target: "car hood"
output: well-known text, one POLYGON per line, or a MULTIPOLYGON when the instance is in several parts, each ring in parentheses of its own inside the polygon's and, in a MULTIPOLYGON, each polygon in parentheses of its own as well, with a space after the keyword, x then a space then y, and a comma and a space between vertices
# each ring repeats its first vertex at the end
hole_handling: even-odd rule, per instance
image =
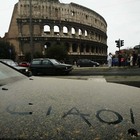
POLYGON ((28 69, 26 67, 16 66, 14 66, 16 69, 21 70, 28 69))
POLYGON ((6 139, 6 138, 17 139, 82 139, 106 139, 110 140, 121 139, 127 140, 137 136, 135 136, 140 129, 140 100, 139 102, 140 97, 139 88, 132 87, 124 85, 111 83, 107 83, 103 77, 99 78, 97 77, 84 80, 51 78, 37 77, 31 77, 33 78, 21 80, 1 87, 0 92, 0 121, 1 119, 0 128, 0 137, 6 139))
POLYGON ((72 65, 66 64, 60 63, 62 64, 57 64, 54 66, 63 67, 72 67, 72 65))
POLYGON ((94 63, 98 63, 99 64, 98 62, 92 61, 90 62, 94 63))

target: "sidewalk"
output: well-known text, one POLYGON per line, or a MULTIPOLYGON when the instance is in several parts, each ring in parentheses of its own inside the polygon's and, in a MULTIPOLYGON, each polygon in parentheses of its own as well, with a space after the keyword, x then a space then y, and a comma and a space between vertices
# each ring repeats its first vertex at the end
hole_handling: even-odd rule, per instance
POLYGON ((93 69, 97 70, 95 69, 105 70, 118 69, 116 70, 123 69, 128 69, 132 70, 135 69, 139 69, 140 71, 140 68, 137 66, 133 67, 127 66, 119 66, 121 67, 117 66, 113 66, 110 68, 106 65, 102 65, 98 67, 78 67, 75 65, 73 65, 73 68, 76 69, 93 69))
POLYGON ((86 76, 90 76, 94 77, 99 76, 103 76, 107 82, 111 82, 123 84, 139 87, 140 87, 140 68, 136 66, 137 67, 114 67, 110 68, 103 66, 105 67, 74 67, 74 69, 72 73, 72 75, 86 76))
POLYGON ((78 73, 76 74, 80 73, 84 73, 92 75, 105 75, 103 76, 108 75, 109 77, 109 75, 113 76, 111 75, 115 76, 113 75, 117 76, 116 75, 124 76, 122 75, 127 76, 140 76, 140 68, 136 66, 137 67, 127 67, 129 66, 125 67, 114 67, 108 68, 107 66, 93 67, 78 67, 74 66, 73 73, 78 73))
POLYGON ((107 82, 116 83, 128 85, 136 87, 139 87, 140 89, 140 76, 105 76, 105 78, 107 82))

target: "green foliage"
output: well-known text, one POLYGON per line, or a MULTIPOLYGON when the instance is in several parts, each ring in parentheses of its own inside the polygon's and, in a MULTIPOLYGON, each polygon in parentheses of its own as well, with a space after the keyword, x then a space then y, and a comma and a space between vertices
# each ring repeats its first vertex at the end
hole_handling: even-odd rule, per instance
POLYGON ((46 57, 50 58, 54 58, 58 60, 63 60, 67 58, 67 51, 66 46, 62 45, 64 44, 58 44, 56 43, 52 45, 52 46, 47 48, 46 53, 46 57))
POLYGON ((34 58, 42 58, 43 56, 43 54, 39 52, 35 52, 34 54, 34 58))
POLYGON ((59 2, 59 0, 48 0, 48 2, 59 2))
POLYGON ((25 53, 25 61, 30 62, 31 62, 31 53, 29 52, 27 53, 25 53))
MULTIPOLYGON (((30 62, 31 62, 31 53, 29 52, 27 53, 25 53, 25 61, 30 62)), ((33 56, 33 58, 43 58, 43 57, 42 53, 38 52, 35 52, 33 56)))
POLYGON ((0 41, 0 58, 3 59, 11 59, 15 60, 16 54, 14 47, 15 48, 12 44, 11 44, 8 42, 4 41, 0 41))

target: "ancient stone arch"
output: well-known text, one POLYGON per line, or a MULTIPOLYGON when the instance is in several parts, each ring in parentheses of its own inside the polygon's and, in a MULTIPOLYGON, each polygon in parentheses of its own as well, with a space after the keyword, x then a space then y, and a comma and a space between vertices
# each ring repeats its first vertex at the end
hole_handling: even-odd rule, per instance
POLYGON ((58 40, 62 43, 65 44, 68 49, 69 59, 88 58, 101 61, 106 61, 107 51, 107 24, 104 18, 100 15, 94 11, 83 6, 73 3, 68 4, 60 3, 59 1, 55 1, 42 0, 44 1, 36 0, 32 0, 31 6, 29 0, 19 0, 19 2, 15 5, 11 22, 9 29, 7 39, 11 42, 16 46, 16 50, 18 55, 23 54, 30 51, 30 44, 31 36, 30 29, 32 29, 33 50, 41 53, 44 49, 44 45, 51 46, 52 42, 58 40), (30 5, 32 10, 32 15, 30 15, 30 5), (30 22, 32 26, 30 28, 30 22), (32 23, 31 21, 32 18, 32 23))

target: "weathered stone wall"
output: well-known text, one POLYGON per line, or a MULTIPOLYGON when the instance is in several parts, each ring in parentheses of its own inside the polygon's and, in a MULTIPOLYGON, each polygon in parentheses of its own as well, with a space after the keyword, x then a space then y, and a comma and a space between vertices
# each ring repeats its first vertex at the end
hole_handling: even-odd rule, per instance
MULTIPOLYGON (((92 10, 77 4, 73 3, 67 4, 50 2, 44 1, 32 0, 32 16, 33 18, 37 18, 46 19, 46 18, 54 20, 61 20, 65 21, 66 20, 68 21, 75 22, 95 27, 105 32, 106 32, 107 26, 107 24, 103 17, 94 11, 92 10)), ((20 0, 20 1, 18 5, 18 14, 19 18, 24 18, 22 19, 29 17, 30 11, 30 4, 28 0, 20 0)))
POLYGON ((89 57, 94 58, 95 56, 101 58, 106 59, 107 53, 107 24, 104 18, 100 15, 94 11, 83 6, 74 3, 66 4, 58 2, 49 2, 46 0, 32 0, 32 4, 30 8, 30 0, 20 0, 15 6, 9 29, 8 35, 8 39, 16 46, 17 54, 24 54, 31 51, 30 40, 30 36, 32 31, 33 46, 34 52, 38 52, 43 53, 44 49, 44 46, 50 47, 52 42, 58 41, 66 45, 68 52, 70 57, 89 57), (31 22, 31 28, 29 27, 31 22), (31 14, 30 12, 31 9, 31 14))

